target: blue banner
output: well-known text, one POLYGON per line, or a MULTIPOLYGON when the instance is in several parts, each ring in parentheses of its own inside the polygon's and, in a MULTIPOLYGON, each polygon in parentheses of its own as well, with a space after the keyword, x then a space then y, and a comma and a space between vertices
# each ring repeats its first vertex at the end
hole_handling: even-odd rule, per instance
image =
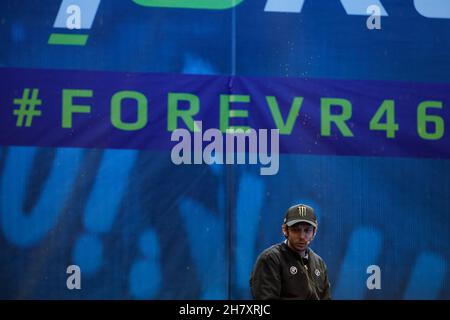
POLYGON ((0 69, 0 76, 9 81, 1 86, 0 143, 4 145, 15 145, 53 147, 77 147, 163 150, 172 147, 171 132, 178 128, 186 128, 194 131, 194 121, 202 121, 204 130, 215 127, 225 133, 229 128, 280 129, 280 152, 317 155, 397 156, 446 158, 450 157, 450 134, 447 129, 450 116, 450 85, 442 84, 408 83, 381 81, 362 81, 289 78, 269 78, 127 73, 17 69, 0 69))

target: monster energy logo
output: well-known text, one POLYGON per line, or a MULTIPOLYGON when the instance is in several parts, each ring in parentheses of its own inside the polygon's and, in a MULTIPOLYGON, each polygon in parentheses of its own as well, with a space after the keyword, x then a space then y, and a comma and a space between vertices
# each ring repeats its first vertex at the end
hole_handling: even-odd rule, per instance
POLYGON ((300 206, 298 207, 299 215, 302 217, 306 217, 306 210, 307 210, 305 206, 300 206))

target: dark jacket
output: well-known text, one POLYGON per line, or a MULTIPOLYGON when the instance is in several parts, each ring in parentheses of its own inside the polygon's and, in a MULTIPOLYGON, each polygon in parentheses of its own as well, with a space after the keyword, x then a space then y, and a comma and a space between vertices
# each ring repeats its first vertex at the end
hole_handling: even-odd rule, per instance
POLYGON ((254 299, 263 300, 271 299, 316 300, 331 299, 330 292, 330 285, 327 273, 327 268, 321 257, 308 248, 308 259, 302 259, 300 254, 289 248, 287 244, 283 242, 272 246, 260 254, 256 262, 250 278, 250 285, 252 293, 254 299))

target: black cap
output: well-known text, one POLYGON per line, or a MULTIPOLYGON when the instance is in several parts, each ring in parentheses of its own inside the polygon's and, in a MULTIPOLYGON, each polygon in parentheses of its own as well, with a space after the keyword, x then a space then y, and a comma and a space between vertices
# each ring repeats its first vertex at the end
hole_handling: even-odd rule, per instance
POLYGON ((301 222, 305 222, 310 224, 317 228, 317 218, 312 207, 303 204, 299 204, 289 208, 287 212, 285 217, 284 222, 289 227, 297 223, 301 222))

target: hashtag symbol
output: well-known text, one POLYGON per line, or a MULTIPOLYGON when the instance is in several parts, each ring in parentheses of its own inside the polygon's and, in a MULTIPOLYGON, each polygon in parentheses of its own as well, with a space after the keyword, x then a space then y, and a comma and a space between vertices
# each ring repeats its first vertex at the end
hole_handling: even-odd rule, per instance
POLYGON ((23 95, 21 99, 14 99, 14 104, 19 105, 19 109, 14 110, 14 113, 17 117, 16 127, 22 127, 25 119, 25 127, 30 127, 34 116, 41 116, 42 112, 34 107, 41 105, 42 101, 38 98, 39 90, 33 88, 31 98, 30 100, 30 89, 26 88, 23 92, 23 95))

